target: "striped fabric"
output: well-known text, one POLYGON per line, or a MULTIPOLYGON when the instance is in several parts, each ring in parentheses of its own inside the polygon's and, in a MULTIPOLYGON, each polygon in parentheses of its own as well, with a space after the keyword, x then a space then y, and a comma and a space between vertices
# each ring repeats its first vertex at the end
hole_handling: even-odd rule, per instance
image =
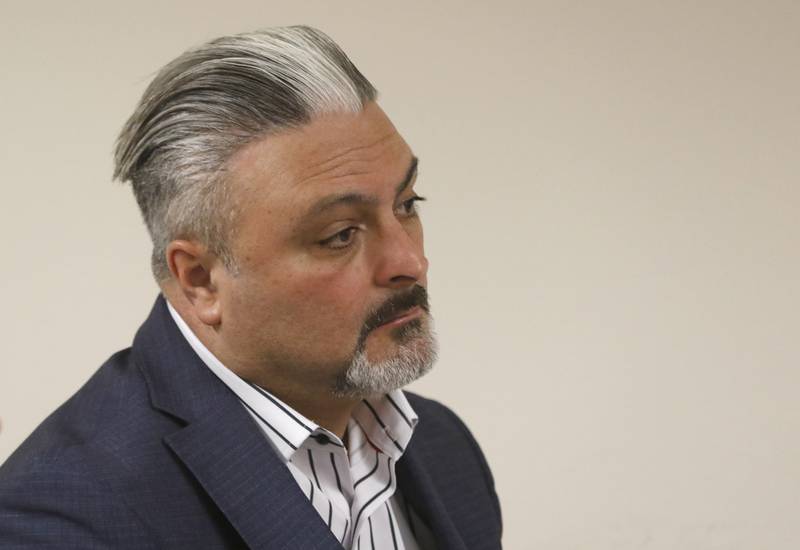
MULTIPOLYGON (((198 339, 169 303, 168 308, 180 331, 200 358, 236 395, 260 427, 311 503, 344 548, 362 550, 375 549, 420 550, 414 532, 427 529, 415 517, 396 490, 395 465, 402 455, 412 436, 418 419, 403 393, 397 390, 378 398, 365 400, 356 407, 348 424, 346 445, 339 437, 305 417, 262 388, 241 379, 223 365, 198 339)), ((421 532, 421 537, 427 547, 428 533, 421 532)))

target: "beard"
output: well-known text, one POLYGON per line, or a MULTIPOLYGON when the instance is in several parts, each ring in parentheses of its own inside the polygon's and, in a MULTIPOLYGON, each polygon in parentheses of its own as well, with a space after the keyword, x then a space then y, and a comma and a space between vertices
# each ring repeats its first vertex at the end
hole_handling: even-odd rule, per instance
POLYGON ((409 290, 391 298, 378 308, 370 313, 362 329, 355 349, 349 362, 335 381, 333 393, 336 397, 363 398, 384 394, 407 385, 430 371, 436 359, 437 353, 437 345, 430 315, 427 292, 423 287, 416 285, 409 290), (392 330, 389 334, 398 348, 390 357, 374 362, 369 359, 366 352, 366 340, 372 330, 415 306, 421 307, 424 312, 422 316, 392 330))

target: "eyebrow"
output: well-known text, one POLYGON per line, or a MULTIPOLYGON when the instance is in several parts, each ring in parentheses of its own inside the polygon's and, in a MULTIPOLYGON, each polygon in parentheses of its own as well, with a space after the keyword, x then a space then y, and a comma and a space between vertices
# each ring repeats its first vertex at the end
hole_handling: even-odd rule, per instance
MULTIPOLYGON (((306 219, 316 216, 329 209, 342 204, 363 204, 372 205, 377 204, 378 200, 376 197, 362 194, 363 193, 345 193, 341 194, 336 194, 322 198, 312 206, 304 217, 306 219)), ((399 196, 411 183, 417 174, 418 158, 414 156, 403 179, 395 188, 395 196, 399 196)))

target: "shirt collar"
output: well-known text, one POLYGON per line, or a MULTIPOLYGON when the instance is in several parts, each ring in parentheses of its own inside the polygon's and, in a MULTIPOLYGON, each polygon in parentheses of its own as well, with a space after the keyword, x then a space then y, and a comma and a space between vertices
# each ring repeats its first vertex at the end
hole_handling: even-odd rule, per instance
POLYGON ((397 461, 402 455, 409 442, 418 422, 418 417, 411 407, 402 391, 398 389, 382 396, 363 400, 354 410, 351 418, 360 426, 371 443, 382 452, 397 461))
MULTIPOLYGON (((333 445, 344 446, 337 436, 304 416, 266 390, 244 380, 223 365, 221 361, 208 350, 169 302, 167 301, 168 310, 183 336, 201 359, 218 378, 236 395, 247 409, 259 422, 270 441, 284 459, 288 462, 297 450, 310 438, 327 438, 333 445)), ((404 451, 418 422, 418 417, 399 388, 382 396, 363 400, 353 411, 351 422, 356 422, 361 428, 369 441, 382 452, 397 461, 404 451)), ((357 442, 350 439, 348 447, 357 442)))

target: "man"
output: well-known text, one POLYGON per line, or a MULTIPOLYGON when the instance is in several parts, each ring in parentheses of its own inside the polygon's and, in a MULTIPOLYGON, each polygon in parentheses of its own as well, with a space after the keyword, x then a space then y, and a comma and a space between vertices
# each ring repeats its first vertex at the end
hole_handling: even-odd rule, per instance
POLYGON ((130 348, 113 355, 81 390, 45 421, 0 469, 0 537, 3 547, 136 548, 296 548, 499 549, 502 521, 490 471, 474 439, 456 416, 441 405, 398 389, 429 370, 436 355, 426 290, 427 267, 415 189, 418 161, 376 102, 375 90, 327 35, 307 27, 289 27, 222 38, 179 56, 157 75, 121 133, 116 150, 116 177, 131 183, 154 244, 152 267, 162 292, 130 348))

